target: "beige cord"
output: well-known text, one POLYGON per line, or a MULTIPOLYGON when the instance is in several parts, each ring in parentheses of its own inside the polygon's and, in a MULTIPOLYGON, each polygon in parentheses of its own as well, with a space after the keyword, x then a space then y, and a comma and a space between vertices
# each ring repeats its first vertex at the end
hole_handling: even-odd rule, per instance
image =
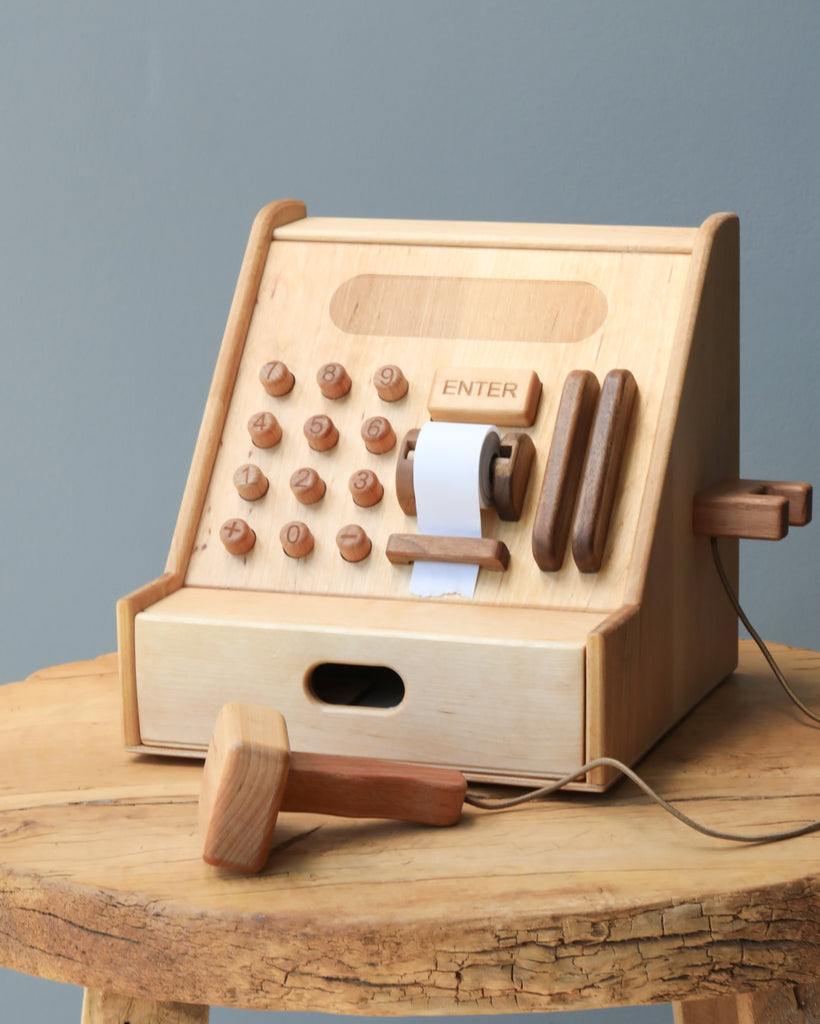
MULTIPOLYGON (((502 810, 533 800, 551 795, 595 768, 602 766, 612 767, 630 779, 650 798, 684 824, 698 832, 709 837, 741 843, 764 843, 781 841, 820 830, 820 819, 789 830, 755 834, 740 834, 722 831, 702 825, 671 804, 657 793, 627 765, 613 758, 602 757, 589 762, 574 772, 548 785, 512 798, 496 798, 484 797, 468 791, 465 800, 466 804, 488 810, 502 810)), ((813 721, 820 722, 820 717, 809 709, 794 693, 765 643, 751 625, 730 585, 718 552, 717 538, 711 537, 712 552, 718 574, 729 598, 740 619, 764 655, 776 678, 790 698, 813 721)))
POLYGON ((717 571, 728 597, 741 621, 764 656, 776 678, 794 704, 808 717, 815 722, 820 723, 820 716, 812 711, 799 699, 790 686, 767 646, 752 625, 739 603, 737 595, 733 592, 720 557, 716 537, 711 537, 711 543, 712 553, 717 571))

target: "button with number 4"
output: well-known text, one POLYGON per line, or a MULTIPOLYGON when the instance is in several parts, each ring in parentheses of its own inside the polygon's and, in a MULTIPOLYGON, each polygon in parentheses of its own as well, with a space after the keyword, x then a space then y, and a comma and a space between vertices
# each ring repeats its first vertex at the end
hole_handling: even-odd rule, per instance
POLYGON ((267 449, 275 446, 282 439, 282 428, 274 416, 267 411, 254 414, 249 420, 247 426, 253 444, 257 447, 267 449))

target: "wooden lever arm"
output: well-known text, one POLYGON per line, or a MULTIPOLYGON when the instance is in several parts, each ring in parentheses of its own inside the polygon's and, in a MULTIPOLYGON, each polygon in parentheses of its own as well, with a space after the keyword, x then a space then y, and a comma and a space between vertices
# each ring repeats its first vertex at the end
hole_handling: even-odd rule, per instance
POLYGON ((316 813, 347 817, 391 819, 443 826, 454 824, 460 819, 467 784, 462 773, 455 770, 429 768, 361 758, 296 752, 291 752, 290 767, 280 810, 316 813))
POLYGON ((199 802, 199 829, 203 859, 209 864, 247 872, 259 871, 267 862, 279 810, 319 813, 340 816, 386 818, 435 825, 451 825, 459 820, 467 784, 462 772, 360 758, 291 752, 284 718, 275 709, 236 702, 224 706, 217 719, 206 759, 199 802))
POLYGON ((510 553, 506 545, 500 540, 489 538, 471 538, 416 534, 390 534, 386 547, 387 558, 393 564, 409 564, 416 561, 465 564, 471 564, 496 571, 505 571, 509 565, 510 553))
POLYGON ((809 483, 744 479, 723 482, 696 495, 693 506, 693 532, 698 536, 777 540, 787 535, 789 526, 804 526, 812 520, 812 487, 809 483))

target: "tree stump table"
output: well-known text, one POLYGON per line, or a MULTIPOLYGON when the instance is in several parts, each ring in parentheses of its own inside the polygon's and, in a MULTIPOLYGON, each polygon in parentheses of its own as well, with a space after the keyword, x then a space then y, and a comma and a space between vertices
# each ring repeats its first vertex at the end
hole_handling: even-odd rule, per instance
MULTIPOLYGON (((200 860, 197 833, 198 762, 130 755, 122 749, 116 658, 110 654, 97 660, 51 668, 0 689, 0 965, 85 987, 84 1024, 191 1024, 208 1021, 208 1006, 388 1015, 427 1013, 542 1011, 673 1001, 678 1024, 820 1021, 820 835, 767 845, 735 845, 690 832, 625 780, 604 796, 568 793, 506 811, 465 810, 460 825, 443 829, 282 813, 268 865, 260 875, 243 877, 209 867, 200 860)), ((739 669, 646 757, 638 769, 650 784, 693 817, 717 828, 748 832, 785 829, 820 815, 818 732, 783 695, 755 648, 742 641, 739 669)), ((784 669, 805 701, 820 703, 820 654, 775 647, 784 669)))

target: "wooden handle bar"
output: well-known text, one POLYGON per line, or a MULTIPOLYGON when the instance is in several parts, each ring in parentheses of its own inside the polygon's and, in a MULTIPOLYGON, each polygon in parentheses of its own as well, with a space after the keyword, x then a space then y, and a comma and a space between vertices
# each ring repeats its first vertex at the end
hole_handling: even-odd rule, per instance
POLYGON ((460 819, 467 784, 462 773, 455 770, 430 768, 362 758, 297 752, 291 752, 290 767, 280 810, 316 813, 347 817, 380 818, 443 826, 454 824, 460 819))
POLYGON ((743 479, 723 482, 696 495, 693 506, 693 531, 695 535, 747 539, 777 540, 787 536, 789 526, 804 526, 812 520, 812 487, 808 483, 743 479))

